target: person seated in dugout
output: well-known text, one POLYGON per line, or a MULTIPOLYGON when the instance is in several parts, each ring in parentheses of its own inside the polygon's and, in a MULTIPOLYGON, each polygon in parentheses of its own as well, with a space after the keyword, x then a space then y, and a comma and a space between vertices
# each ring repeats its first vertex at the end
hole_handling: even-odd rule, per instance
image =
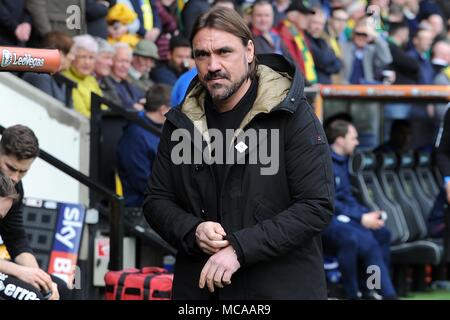
MULTIPOLYGON (((44 293, 32 285, 16 277, 20 271, 14 263, 0 258, 0 300, 8 300, 12 299, 17 300, 44 300, 44 293)), ((0 222, 2 222, 6 217, 12 206, 18 200, 19 195, 12 180, 0 172, 0 222)), ((51 288, 54 293, 50 298, 53 300, 57 300, 59 298, 57 288, 53 287, 57 284, 51 283, 51 288)), ((46 284, 48 275, 39 272, 38 276, 40 281, 42 281, 46 284)))
POLYGON ((326 121, 325 131, 330 148, 333 165, 335 185, 335 210, 331 223, 322 234, 323 246, 326 254, 335 255, 339 263, 339 267, 342 274, 342 281, 347 298, 352 299, 366 298, 371 299, 398 299, 389 274, 390 256, 390 233, 384 225, 381 211, 371 211, 357 200, 352 192, 349 170, 349 157, 354 151, 358 143, 358 134, 352 123, 342 119, 342 114, 341 118, 337 117, 332 121, 326 121), (358 261, 362 261, 364 268, 374 265, 379 267, 380 273, 380 287, 377 293, 364 286, 366 280, 361 281, 358 266, 358 261))
POLYGON ((49 274, 40 268, 28 241, 23 223, 23 215, 22 200, 24 196, 24 192, 21 180, 27 173, 39 153, 39 145, 38 140, 31 128, 21 125, 15 125, 4 130, 0 143, 0 237, 4 243, 12 260, 0 259, 0 299, 27 300, 58 300, 75 299, 80 290, 73 290, 71 280, 74 276, 74 269, 69 278, 69 285, 61 279, 49 274))

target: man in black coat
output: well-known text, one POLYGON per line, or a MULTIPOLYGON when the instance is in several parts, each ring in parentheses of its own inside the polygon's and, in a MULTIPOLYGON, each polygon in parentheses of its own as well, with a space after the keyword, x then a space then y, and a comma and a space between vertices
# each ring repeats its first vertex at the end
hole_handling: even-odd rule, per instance
POLYGON ((447 201, 450 205, 450 113, 448 108, 444 118, 442 135, 440 139, 437 156, 437 162, 440 170, 444 179, 445 189, 446 191, 447 201))
POLYGON ((327 299, 320 234, 332 218, 334 189, 331 158, 322 126, 304 97, 302 74, 279 55, 258 56, 259 65, 256 60, 252 35, 242 18, 233 10, 218 7, 201 16, 193 29, 192 44, 198 75, 193 81, 181 106, 168 112, 144 206, 144 213, 149 224, 165 239, 178 249, 176 260, 173 293, 174 299, 327 299))
POLYGON ((331 76, 334 74, 338 74, 343 67, 342 62, 336 55, 328 43, 323 39, 321 37, 324 32, 326 21, 326 17, 323 11, 319 9, 315 9, 315 14, 311 16, 307 32, 305 33, 308 40, 316 71, 318 79, 318 83, 323 84, 332 84, 331 76))
POLYGON ((395 71, 395 84, 417 84, 419 80, 419 75, 420 69, 418 61, 406 53, 405 48, 409 40, 409 26, 404 22, 391 24, 389 32, 390 36, 388 40, 389 46, 393 60, 390 66, 391 70, 395 71))
POLYGON ((13 46, 20 45, 24 46, 29 39, 31 34, 31 17, 25 9, 25 0, 2 0, 0 3, 0 45, 9 46, 13 46))

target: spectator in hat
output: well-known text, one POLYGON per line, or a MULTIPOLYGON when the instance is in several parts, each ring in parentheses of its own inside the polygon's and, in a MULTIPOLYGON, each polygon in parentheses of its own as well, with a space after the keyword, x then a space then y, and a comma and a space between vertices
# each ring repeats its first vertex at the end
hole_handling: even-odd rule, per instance
POLYGON ((309 23, 310 16, 315 13, 309 1, 294 0, 287 9, 286 18, 280 23, 276 29, 278 32, 292 59, 305 76, 306 84, 309 85, 316 84, 318 80, 312 55, 308 46, 307 40, 305 36, 305 32, 309 23))
POLYGON ((133 51, 133 57, 131 62, 131 66, 128 72, 130 82, 138 87, 145 92, 154 84, 152 80, 148 77, 151 70, 155 67, 156 60, 159 60, 158 49, 156 45, 152 42, 148 40, 141 40, 137 45, 133 51))

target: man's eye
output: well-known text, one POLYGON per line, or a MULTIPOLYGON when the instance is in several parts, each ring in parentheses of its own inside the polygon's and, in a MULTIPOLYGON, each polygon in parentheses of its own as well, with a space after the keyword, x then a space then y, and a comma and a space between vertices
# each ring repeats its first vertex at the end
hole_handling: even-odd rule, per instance
POLYGON ((207 56, 207 53, 205 52, 199 52, 194 55, 197 57, 203 57, 207 56))

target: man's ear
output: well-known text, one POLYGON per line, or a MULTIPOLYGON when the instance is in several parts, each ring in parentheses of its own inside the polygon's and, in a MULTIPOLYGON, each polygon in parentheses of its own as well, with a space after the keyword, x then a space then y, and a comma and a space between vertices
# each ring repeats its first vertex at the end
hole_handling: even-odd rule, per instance
POLYGON ((255 49, 254 44, 252 40, 249 40, 247 46, 247 62, 248 64, 252 63, 255 57, 255 49))
POLYGON ((167 109, 171 109, 165 104, 163 104, 158 110, 161 115, 165 115, 165 113, 169 110, 167 109))
POLYGON ((341 136, 340 136, 336 138, 333 144, 335 144, 341 146, 343 145, 344 141, 345 138, 341 136))

